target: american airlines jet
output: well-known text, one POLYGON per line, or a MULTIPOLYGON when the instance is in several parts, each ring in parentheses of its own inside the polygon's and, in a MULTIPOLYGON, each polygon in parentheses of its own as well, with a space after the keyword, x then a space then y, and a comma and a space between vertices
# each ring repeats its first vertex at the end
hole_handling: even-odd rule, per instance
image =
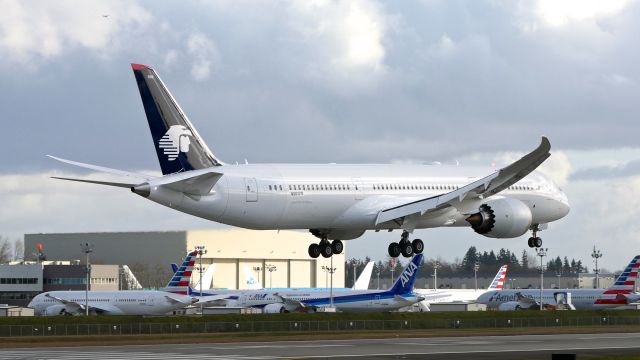
MULTIPOLYGON (((542 296, 543 308, 554 309, 559 305, 568 305, 577 310, 590 310, 624 308, 631 304, 640 301, 640 294, 634 292, 636 281, 640 267, 640 255, 636 255, 613 285, 607 289, 542 289, 542 296)), ((536 310, 540 308, 540 289, 519 289, 517 290, 506 290, 486 292, 477 299, 478 303, 485 304, 489 309, 506 310, 524 310, 531 309, 536 310)))
POLYGON ((53 291, 45 292, 34 297, 27 307, 34 309, 34 314, 46 316, 59 315, 84 315, 88 304, 89 314, 96 315, 164 315, 173 311, 184 308, 198 301, 196 297, 188 295, 191 275, 197 253, 195 251, 188 254, 184 260, 181 267, 177 268, 167 286, 163 291, 89 291, 87 295, 84 291, 53 291))
POLYGON ((64 178, 57 178, 126 188, 147 199, 179 211, 217 222, 250 229, 307 229, 321 241, 310 245, 308 251, 311 257, 330 257, 343 251, 343 241, 358 238, 367 230, 402 230, 399 241, 389 243, 388 252, 391 257, 409 256, 423 251, 424 245, 421 239, 410 240, 410 234, 416 229, 440 227, 471 227, 477 234, 492 238, 517 238, 531 230, 528 246, 541 247, 542 241, 536 234, 550 223, 564 217, 570 209, 567 197, 550 179, 533 171, 550 156, 550 142, 544 137, 537 148, 517 161, 501 169, 435 165, 383 164, 226 164, 214 156, 156 72, 146 65, 131 64, 139 90, 163 176, 156 177, 55 158, 66 163, 125 177, 126 181, 117 182, 64 178))

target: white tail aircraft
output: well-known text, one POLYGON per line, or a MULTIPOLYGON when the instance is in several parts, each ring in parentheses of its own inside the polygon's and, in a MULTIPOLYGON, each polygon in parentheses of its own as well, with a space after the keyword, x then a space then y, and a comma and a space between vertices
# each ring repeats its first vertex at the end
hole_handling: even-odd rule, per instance
POLYGON ((61 159, 53 158, 73 165, 126 177, 127 181, 115 182, 55 177, 61 179, 128 188, 138 195, 176 210, 217 222, 250 229, 307 229, 321 241, 308 247, 309 255, 314 258, 320 256, 327 257, 343 251, 343 241, 358 238, 367 230, 403 230, 399 242, 392 242, 388 248, 389 255, 409 257, 424 250, 424 243, 419 239, 410 240, 409 236, 415 229, 470 226, 477 234, 493 238, 516 238, 532 230, 529 247, 541 247, 542 241, 536 234, 549 223, 563 218, 570 210, 566 196, 551 180, 533 171, 550 156, 550 142, 544 137, 537 148, 517 161, 501 169, 435 165, 382 164, 371 165, 321 164, 225 164, 214 156, 156 72, 147 65, 132 64, 163 176, 155 177, 61 159))

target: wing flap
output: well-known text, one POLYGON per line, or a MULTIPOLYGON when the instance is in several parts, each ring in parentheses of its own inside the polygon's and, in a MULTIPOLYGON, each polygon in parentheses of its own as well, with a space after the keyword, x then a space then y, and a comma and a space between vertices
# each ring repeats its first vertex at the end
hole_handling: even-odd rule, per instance
POLYGON ((379 211, 376 219, 375 226, 388 221, 402 219, 408 216, 416 214, 420 215, 450 206, 454 207, 463 212, 469 207, 474 207, 476 202, 481 199, 495 194, 507 188, 526 176, 534 170, 550 156, 550 142, 546 137, 542 137, 540 145, 534 150, 515 162, 487 176, 453 191, 444 194, 415 201, 379 211))

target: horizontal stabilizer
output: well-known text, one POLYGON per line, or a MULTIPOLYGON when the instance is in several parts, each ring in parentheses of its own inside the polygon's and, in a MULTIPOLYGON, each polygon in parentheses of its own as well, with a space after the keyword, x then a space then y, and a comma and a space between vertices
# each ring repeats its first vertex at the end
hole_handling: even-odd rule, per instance
MULTIPOLYGON (((116 169, 109 168, 96 165, 83 163, 69 160, 56 157, 51 155, 46 155, 55 160, 72 165, 85 168, 96 171, 101 172, 108 173, 120 176, 132 177, 137 179, 150 180, 156 177, 137 173, 128 172, 116 169)), ((135 183, 138 184, 144 181, 142 181, 135 183)))
POLYGON ((72 181, 88 183, 110 186, 129 188, 130 188, 139 184, 136 183, 127 183, 111 182, 94 180, 82 179, 73 178, 59 177, 53 176, 50 178, 56 179, 72 181))

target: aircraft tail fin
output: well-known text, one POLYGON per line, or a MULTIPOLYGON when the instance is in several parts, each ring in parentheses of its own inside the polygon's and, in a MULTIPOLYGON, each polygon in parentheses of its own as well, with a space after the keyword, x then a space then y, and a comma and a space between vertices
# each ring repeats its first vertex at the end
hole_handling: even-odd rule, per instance
POLYGON ((365 267, 360 275, 357 279, 353 287, 354 290, 367 290, 369 287, 370 279, 372 274, 374 262, 370 261, 365 267))
POLYGON ((248 268, 245 264, 243 268, 246 280, 247 289, 257 290, 263 288, 260 283, 260 282, 256 280, 249 268, 248 268))
POLYGON ((415 255, 411 261, 400 275, 390 290, 394 294, 405 294, 410 293, 413 289, 414 284, 416 280, 418 271, 423 259, 424 254, 415 255))
POLYGON ((508 267, 508 265, 504 264, 499 270, 493 280, 491 284, 487 289, 488 290, 502 290, 504 287, 504 283, 508 267))
POLYGON ((640 255, 636 255, 625 269, 616 280, 614 284, 603 292, 601 296, 596 299, 595 304, 617 304, 624 305, 628 303, 628 297, 623 295, 628 295, 635 292, 636 281, 640 267, 640 255))
POLYGON ((163 290, 172 293, 187 295, 190 293, 190 282, 196 258, 198 254, 197 251, 192 251, 187 254, 180 267, 177 268, 168 284, 163 290))
POLYGON ((167 88, 154 70, 146 65, 136 64, 131 64, 137 83, 161 169, 164 175, 179 172, 206 168, 223 165, 211 152, 167 88))

